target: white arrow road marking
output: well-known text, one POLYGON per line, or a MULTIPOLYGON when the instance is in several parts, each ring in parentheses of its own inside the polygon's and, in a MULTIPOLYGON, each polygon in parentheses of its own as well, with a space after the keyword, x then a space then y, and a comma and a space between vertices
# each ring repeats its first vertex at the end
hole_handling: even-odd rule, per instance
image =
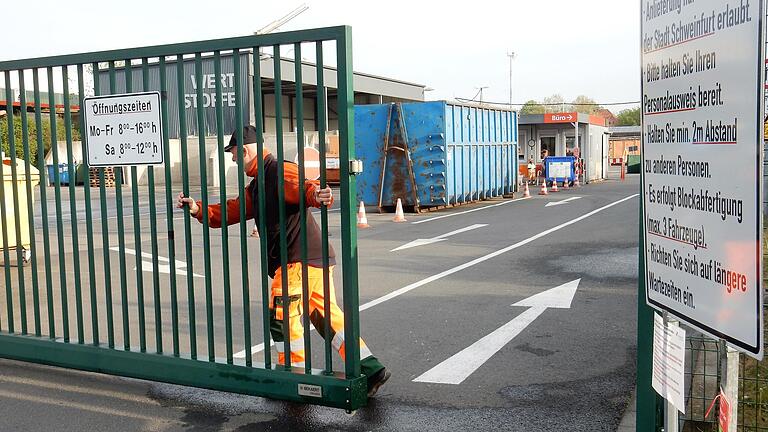
MULTIPOLYGON (((161 274, 170 274, 170 259, 158 255, 158 261, 163 262, 168 264, 158 264, 158 269, 161 274)), ((184 270, 188 266, 184 261, 175 260, 176 274, 180 276, 187 276, 187 272, 184 270)), ((142 271, 150 273, 153 273, 153 262, 143 261, 142 271)), ((136 256, 136 251, 129 248, 125 248, 125 253, 136 256)), ((143 252, 142 253, 142 258, 148 259, 152 259, 153 255, 143 252)), ((110 250, 120 253, 119 247, 112 247, 110 250)), ((192 277, 200 278, 204 278, 204 276, 194 273, 192 277)), ((133 270, 137 270, 135 266, 133 270)))
POLYGON ((412 381, 421 382, 451 384, 460 384, 527 327, 548 308, 570 308, 572 300, 581 279, 578 279, 535 295, 514 304, 511 306, 521 306, 529 308, 509 322, 465 349, 434 367, 412 381))
MULTIPOLYGON (((364 304, 358 308, 361 312, 409 292, 415 289, 486 261, 530 243, 538 239, 581 221, 610 208, 639 196, 639 194, 633 194, 624 198, 589 212, 583 215, 546 230, 514 244, 444 271, 421 280, 410 284, 364 304)), ((256 353, 263 349, 263 344, 252 347, 251 352, 256 353)), ((244 358, 245 354, 245 350, 235 353, 234 357, 239 358, 244 358)))
POLYGON ((567 198, 567 199, 555 202, 550 202, 545 205, 545 207, 555 206, 564 204, 581 198, 580 196, 575 196, 573 197, 567 198))
POLYGON ((438 236, 428 239, 417 239, 397 248, 391 250, 390 252, 392 252, 411 248, 426 245, 445 240, 449 236, 487 226, 487 224, 475 224, 470 226, 460 229, 438 236))

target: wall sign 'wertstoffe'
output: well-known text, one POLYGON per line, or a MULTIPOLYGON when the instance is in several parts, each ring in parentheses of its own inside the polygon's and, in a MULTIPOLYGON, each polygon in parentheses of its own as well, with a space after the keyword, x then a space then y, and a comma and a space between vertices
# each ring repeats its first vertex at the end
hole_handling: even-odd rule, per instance
POLYGON ((655 308, 666 311, 715 338, 722 338, 734 347, 757 358, 762 358, 762 173, 763 59, 762 2, 757 0, 641 0, 642 66, 644 239, 645 277, 648 304, 655 308))
POLYGON ((87 146, 87 160, 89 166, 99 167, 112 166, 152 165, 164 163, 160 97, 158 92, 137 93, 90 97, 84 99, 85 131, 83 131, 87 146))

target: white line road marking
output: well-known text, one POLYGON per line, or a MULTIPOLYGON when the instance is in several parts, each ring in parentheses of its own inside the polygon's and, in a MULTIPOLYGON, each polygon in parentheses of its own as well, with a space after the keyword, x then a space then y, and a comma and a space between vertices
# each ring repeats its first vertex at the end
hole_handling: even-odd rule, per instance
POLYGON ((560 205, 582 198, 583 197, 578 196, 574 196, 561 201, 554 202, 550 202, 545 205, 545 207, 557 206, 560 205))
POLYGON ((360 307, 361 311, 377 305, 406 293, 414 289, 463 270, 525 245, 554 232, 583 220, 609 208, 639 196, 639 194, 635 194, 592 211, 562 224, 549 229, 519 242, 466 263, 409 285, 365 304, 360 307))
POLYGON ((392 252, 411 248, 430 244, 446 240, 449 236, 487 226, 487 224, 474 224, 474 225, 453 231, 442 235, 427 239, 417 239, 397 248, 391 250, 390 252, 392 252))
POLYGON ((519 334, 548 308, 570 308, 572 300, 581 279, 578 279, 534 295, 511 306, 517 306, 530 307, 528 309, 504 325, 453 356, 442 362, 412 381, 421 382, 447 384, 460 384, 519 334))
MULTIPOLYGON (((251 354, 255 354, 264 350, 264 343, 259 344, 251 347, 251 354)), ((238 352, 233 355, 234 358, 245 358, 245 350, 238 352)), ((274 342, 270 339, 270 346, 274 346, 274 342)))
MULTIPOLYGON (((163 262, 168 264, 158 264, 158 269, 161 274, 170 274, 170 259, 158 255, 158 261, 163 262)), ((176 260, 175 262, 176 274, 180 276, 186 276, 187 272, 185 271, 187 264, 182 261, 176 260)), ((152 273, 153 271, 153 262, 143 261, 142 271, 152 273)), ((125 253, 136 256, 136 251, 129 248, 125 248, 125 253)), ((149 259, 151 260, 154 257, 150 254, 142 252, 142 258, 149 259)), ((111 247, 110 250, 120 253, 120 248, 118 247, 111 247)), ((204 278, 204 276, 194 273, 192 277, 200 278, 204 278)), ((133 270, 137 270, 135 266, 133 270)))
POLYGON ((525 198, 520 198, 502 202, 497 204, 489 205, 478 208, 473 209, 460 212, 443 215, 427 219, 412 222, 412 224, 419 224, 441 219, 474 212, 484 210, 491 208, 496 207, 523 200, 530 199, 530 197, 525 198))
MULTIPOLYGON (((562 224, 549 229, 512 245, 473 260, 461 265, 429 277, 411 284, 364 304, 360 306, 359 310, 363 311, 404 294, 422 286, 443 278, 450 275, 518 248, 561 229, 581 221, 605 210, 639 196, 639 194, 634 194, 594 210, 562 224)), ((241 351, 238 355, 244 355, 245 351, 241 351)), ((252 350, 254 353, 259 351, 252 350)))

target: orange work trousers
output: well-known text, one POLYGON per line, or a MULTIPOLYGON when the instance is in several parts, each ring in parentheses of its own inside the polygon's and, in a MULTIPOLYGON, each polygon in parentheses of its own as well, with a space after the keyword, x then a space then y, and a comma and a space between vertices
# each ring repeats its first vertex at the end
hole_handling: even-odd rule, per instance
MULTIPOLYGON (((325 313, 324 307, 323 272, 322 268, 307 266, 308 279, 307 284, 309 307, 308 313, 310 321, 320 335, 326 338, 331 338, 333 347, 338 351, 343 360, 345 356, 344 316, 336 301, 333 279, 333 265, 329 269, 330 322, 331 332, 330 336, 324 334, 325 327, 324 323, 325 313)), ((303 366, 305 360, 304 337, 304 328, 302 322, 303 305, 302 292, 302 263, 289 263, 286 272, 288 283, 289 309, 289 335, 291 350, 291 365, 296 366, 303 366)), ((278 364, 285 365, 285 336, 283 332, 283 313, 282 284, 283 272, 281 267, 274 276, 270 297, 270 332, 278 353, 278 364)), ((360 358, 364 359, 373 355, 361 338, 360 341, 360 358)))

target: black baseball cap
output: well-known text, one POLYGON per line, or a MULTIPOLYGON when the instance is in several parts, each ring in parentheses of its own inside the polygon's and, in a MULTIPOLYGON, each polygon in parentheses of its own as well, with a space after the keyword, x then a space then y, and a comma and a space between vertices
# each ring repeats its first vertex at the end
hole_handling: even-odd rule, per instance
MULTIPOLYGON (((251 144, 257 142, 257 130, 253 125, 248 125, 243 128, 243 140, 245 144, 251 144)), ((237 138, 237 131, 235 130, 232 134, 228 145, 223 148, 225 152, 229 151, 238 145, 237 138)))

